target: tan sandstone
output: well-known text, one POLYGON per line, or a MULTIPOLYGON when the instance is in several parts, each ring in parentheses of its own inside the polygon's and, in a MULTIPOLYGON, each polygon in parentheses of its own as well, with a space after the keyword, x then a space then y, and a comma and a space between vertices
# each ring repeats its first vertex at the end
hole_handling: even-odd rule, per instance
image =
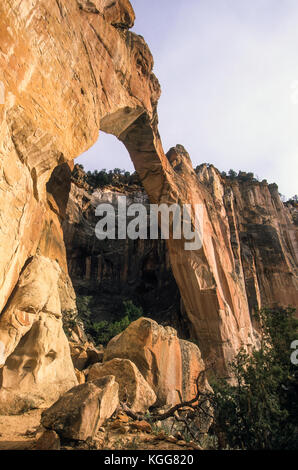
POLYGON ((107 375, 114 375, 116 381, 119 385, 119 395, 120 401, 125 402, 133 412, 146 412, 156 401, 156 395, 144 378, 134 363, 127 359, 122 359, 116 358, 102 364, 95 364, 89 369, 87 381, 92 381, 96 380, 107 375))
MULTIPOLYGON (((157 104, 160 94, 159 82, 153 73, 153 58, 144 39, 127 29, 133 24, 134 16, 129 2, 120 0, 114 2, 98 1, 41 0, 37 3, 30 0, 2 0, 0 6, 0 79, 5 89, 4 104, 0 104, 0 207, 1 211, 0 252, 0 300, 2 345, 0 351, 2 364, 9 354, 15 351, 25 332, 30 333, 35 325, 33 313, 26 310, 25 319, 14 311, 13 318, 22 318, 14 323, 11 339, 7 333, 6 326, 10 321, 9 304, 24 269, 31 258, 38 254, 59 264, 61 273, 57 282, 62 312, 76 308, 67 269, 66 254, 61 227, 65 206, 70 188, 51 184, 51 175, 59 173, 62 166, 80 155, 96 142, 99 130, 112 134, 123 142, 127 149, 151 202, 156 203, 203 205, 203 247, 194 251, 184 251, 184 240, 169 240, 168 245, 171 264, 194 337, 198 340, 204 360, 214 356, 216 370, 222 375, 227 375, 227 365, 242 345, 249 349, 254 341, 242 267, 234 256, 231 240, 231 227, 222 206, 218 212, 212 195, 198 179, 185 150, 179 145, 165 155, 158 130, 157 104)), ((50 337, 57 335, 59 318, 47 322, 50 337)), ((170 366, 170 382, 160 394, 166 401, 167 389, 176 380, 170 366)), ((37 353, 37 362, 43 361, 44 346, 37 353)), ((52 381, 50 367, 44 377, 44 383, 52 381)), ((18 381, 19 393, 26 390, 19 374, 18 381)), ((173 339, 175 354, 179 362, 180 350, 173 339)), ((70 361, 70 354, 65 350, 65 360, 70 361)), ((66 383, 71 374, 66 367, 66 383)), ((40 331, 41 338, 48 336, 40 331)), ((51 304, 48 309, 53 317, 51 304)))
POLYGON ((107 376, 92 382, 86 383, 75 387, 70 390, 48 409, 42 413, 41 424, 46 428, 55 431, 61 437, 65 439, 84 441, 95 436, 98 428, 113 414, 117 407, 119 402, 118 393, 118 386, 113 376, 107 376))
MULTIPOLYGON (((116 1, 114 6, 108 2, 87 2, 90 8, 86 8, 77 1, 58 0, 52 3, 42 0, 33 7, 29 1, 5 0, 0 4, 1 40, 0 78, 5 88, 5 104, 0 107, 1 120, 0 133, 1 185, 0 204, 4 225, 0 237, 0 245, 6 247, 1 256, 0 273, 0 309, 4 307, 18 280, 22 268, 29 257, 35 254, 39 246, 43 255, 58 260, 67 287, 67 267, 61 227, 64 199, 57 196, 58 190, 46 184, 56 167, 75 158, 90 147, 97 140, 99 128, 119 138, 127 148, 151 201, 158 203, 204 203, 205 191, 197 187, 197 178, 189 163, 183 170, 183 178, 172 164, 179 156, 165 155, 158 132, 157 104, 160 94, 160 87, 153 73, 153 58, 143 38, 127 30, 134 18, 129 2, 116 1)), ((235 268, 228 236, 219 236, 220 226, 211 224, 206 207, 204 213, 204 244, 201 250, 190 252, 184 251, 184 241, 169 240, 170 260, 194 334, 200 341, 204 358, 213 353, 218 357, 218 369, 224 374, 228 361, 242 344, 249 345, 252 341, 252 330, 245 296, 234 272, 235 268)))
POLYGON ((70 356, 69 344, 62 327, 62 319, 58 285, 60 270, 56 262, 41 256, 36 256, 28 262, 21 275, 18 283, 3 314, 0 318, 0 343, 2 347, 2 366, 5 361, 2 374, 0 393, 0 412, 5 413, 10 412, 17 413, 27 406, 31 407, 49 404, 57 399, 60 394, 77 384, 77 381, 70 356))
POLYGON ((138 368, 145 379, 156 394, 157 398, 156 404, 160 406, 168 404, 173 405, 180 402, 180 396, 184 400, 193 399, 196 395, 195 380, 201 371, 204 370, 204 364, 197 346, 178 339, 177 333, 173 328, 160 326, 153 320, 146 318, 141 318, 134 322, 122 333, 111 340, 107 346, 104 357, 104 364, 114 358, 125 358, 135 363, 138 368))
POLYGON ((36 443, 35 450, 47 451, 50 450, 60 450, 60 439, 58 435, 55 431, 51 430, 46 430, 39 438, 36 443))

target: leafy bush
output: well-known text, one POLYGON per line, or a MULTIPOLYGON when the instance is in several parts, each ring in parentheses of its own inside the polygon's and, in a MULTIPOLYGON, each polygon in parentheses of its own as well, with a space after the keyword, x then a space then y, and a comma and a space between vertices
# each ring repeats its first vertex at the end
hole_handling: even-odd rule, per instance
POLYGON ((134 305, 132 301, 123 301, 123 307, 124 313, 120 319, 113 322, 109 322, 105 320, 101 321, 92 321, 92 305, 93 297, 89 296, 77 296, 77 306, 80 318, 83 320, 86 332, 91 336, 96 343, 105 345, 114 337, 123 331, 134 321, 143 316, 143 309, 134 305))
POLYGON ((80 316, 82 320, 86 320, 87 318, 91 317, 92 313, 91 307, 90 306, 92 302, 93 298, 92 296, 81 296, 77 295, 76 302, 79 315, 80 316))
MULTIPOLYGON (((113 186, 122 185, 129 185, 136 184, 140 185, 140 181, 136 173, 132 173, 132 174, 128 171, 117 168, 113 170, 109 170, 103 169, 99 171, 98 170, 92 171, 94 172, 88 171, 84 176, 84 180, 93 188, 104 187, 110 185, 115 185, 113 186)), ((83 170, 84 172, 84 168, 82 165, 77 165, 83 170)), ((73 174, 76 175, 76 168, 73 174)))
POLYGON ((212 383, 214 394, 212 399, 215 415, 213 431, 217 437, 220 448, 256 450, 265 449, 298 449, 298 375, 297 367, 290 362, 292 340, 298 339, 297 332, 297 321, 294 317, 294 309, 274 308, 276 309, 264 309, 257 315, 260 326, 260 348, 253 351, 250 356, 242 349, 230 366, 235 381, 233 385, 224 380, 217 380, 212 383))
POLYGON ((291 204, 292 206, 297 208, 298 204, 298 196, 296 195, 295 195, 287 201, 287 204, 291 204))
POLYGON ((228 173, 230 179, 234 179, 237 178, 237 172, 231 169, 230 169, 228 173))

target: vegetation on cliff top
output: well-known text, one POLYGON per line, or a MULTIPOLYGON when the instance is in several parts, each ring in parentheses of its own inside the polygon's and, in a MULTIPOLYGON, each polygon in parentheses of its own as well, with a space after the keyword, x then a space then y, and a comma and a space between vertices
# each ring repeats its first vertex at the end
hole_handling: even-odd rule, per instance
POLYGON ((103 169, 99 170, 89 171, 85 173, 83 165, 75 165, 73 172, 73 177, 76 179, 80 179, 94 189, 97 188, 101 188, 112 185, 113 186, 129 186, 136 185, 141 186, 140 181, 136 172, 132 173, 128 171, 117 168, 110 170, 103 169))
MULTIPOLYGON (((82 164, 76 164, 73 173, 74 180, 75 179, 81 180, 93 189, 106 187, 109 186, 119 187, 128 186, 142 186, 137 173, 131 173, 127 170, 116 168, 112 170, 108 170, 104 169, 85 172, 82 164)), ((260 182, 259 177, 252 172, 248 172, 240 170, 237 174, 236 170, 230 169, 228 173, 224 171, 220 172, 221 176, 225 179, 232 181, 247 182, 260 182)), ((298 207, 298 196, 295 195, 287 201, 284 195, 280 194, 281 198, 284 203, 292 205, 294 207, 298 207)), ((202 166, 201 164, 194 169, 198 172, 202 166)), ((268 184, 267 180, 263 178, 262 183, 264 184, 268 184)), ((273 185, 277 186, 274 182, 271 186, 273 185)))

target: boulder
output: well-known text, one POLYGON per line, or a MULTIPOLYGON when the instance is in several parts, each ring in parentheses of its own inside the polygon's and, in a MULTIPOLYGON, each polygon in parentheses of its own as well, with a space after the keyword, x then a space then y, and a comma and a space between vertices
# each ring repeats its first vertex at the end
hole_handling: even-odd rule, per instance
POLYGON ((70 356, 69 345, 63 330, 61 320, 43 313, 33 325, 30 331, 23 337, 13 353, 8 358, 2 372, 2 380, 0 392, 0 413, 7 414, 16 414, 24 410, 49 406, 54 402, 64 393, 78 383, 70 356))
POLYGON ((98 362, 102 362, 103 356, 103 349, 101 350, 97 349, 92 343, 87 342, 83 344, 78 344, 70 341, 71 356, 72 360, 74 366, 77 370, 82 371, 87 368, 91 365, 98 362))
POLYGON ((71 440, 84 441, 95 436, 97 430, 115 411, 119 403, 118 391, 119 387, 113 376, 107 376, 95 381, 76 386, 63 395, 60 399, 49 408, 42 413, 41 424, 47 429, 56 431, 61 438, 71 440))
POLYGON ((113 375, 118 383, 119 385, 119 395, 120 401, 125 401, 132 411, 137 412, 146 412, 156 401, 156 395, 144 378, 134 363, 127 359, 122 359, 116 358, 102 364, 94 364, 89 370, 87 381, 93 381, 101 377, 108 375, 113 375))
POLYGON ((23 336, 31 329, 34 322, 38 321, 40 312, 44 312, 56 318, 61 318, 61 307, 58 288, 58 282, 61 272, 61 270, 57 262, 42 256, 38 255, 29 259, 25 266, 13 293, 0 317, 0 342, 2 353, 0 359, 0 366, 3 366, 8 356, 13 352, 23 336))
POLYGON ((195 344, 180 341, 177 336, 177 332, 173 328, 160 326, 154 320, 146 318, 141 318, 134 322, 123 332, 111 340, 107 346, 104 356, 104 363, 114 358, 124 358, 128 359, 134 363, 157 396, 157 404, 161 406, 169 404, 173 405, 180 402, 180 396, 185 400, 192 398, 196 395, 195 390, 194 377, 202 370, 204 366, 199 349, 195 344))
POLYGON ((2 362, 5 362, 2 372, 0 395, 0 413, 17 413, 23 410, 52 404, 62 394, 77 384, 77 381, 70 355, 70 350, 67 338, 63 330, 61 309, 58 285, 58 281, 61 271, 57 262, 45 257, 37 255, 30 260, 24 268, 17 285, 4 312, 0 318, 0 346, 2 343, 2 362))
MULTIPOLYGON (((204 362, 201 356, 201 353, 198 347, 194 343, 183 340, 179 340, 180 344, 182 363, 182 394, 184 401, 188 401, 192 399, 196 396, 197 392, 197 387, 196 383, 198 378, 200 374, 205 368, 204 362)), ((211 391, 211 388, 208 383, 207 379, 204 374, 201 378, 199 384, 200 388, 211 391)))
POLYGON ((69 343, 63 330, 61 307, 59 292, 59 278, 61 271, 57 262, 43 256, 37 255, 30 259, 24 267, 18 283, 0 319, 0 368, 3 364, 0 394, 0 413, 17 413, 27 408, 35 408, 41 406, 48 406, 58 399, 60 395, 76 385, 77 381, 70 355, 69 343))
POLYGON ((60 450, 60 439, 58 435, 55 431, 51 430, 46 430, 39 438, 36 443, 35 450, 60 450))
POLYGON ((88 366, 99 362, 102 362, 104 354, 104 351, 103 346, 96 347, 92 344, 88 344, 87 348, 86 349, 88 360, 88 366))
POLYGON ((71 344, 71 356, 73 364, 75 369, 82 371, 86 368, 88 367, 88 357, 87 353, 85 349, 77 346, 74 347, 73 348, 71 344))

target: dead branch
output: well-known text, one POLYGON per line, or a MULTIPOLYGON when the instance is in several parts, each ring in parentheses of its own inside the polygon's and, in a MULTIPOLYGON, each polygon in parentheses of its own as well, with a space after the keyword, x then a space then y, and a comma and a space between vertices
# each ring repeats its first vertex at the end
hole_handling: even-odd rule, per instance
POLYGON ((202 412, 212 418, 212 416, 207 413, 207 411, 202 408, 202 404, 207 401, 209 394, 206 394, 200 390, 200 386, 205 376, 206 370, 201 371, 196 380, 196 386, 197 392, 195 397, 191 400, 182 402, 176 405, 171 408, 166 412, 161 415, 154 415, 154 414, 149 417, 143 414, 135 413, 124 403, 119 404, 126 414, 133 419, 139 421, 144 420, 152 423, 153 422, 162 421, 174 416, 174 414, 183 408, 188 407, 192 408, 194 411, 198 406, 202 412), (199 399, 203 397, 206 398, 202 401, 199 399))

